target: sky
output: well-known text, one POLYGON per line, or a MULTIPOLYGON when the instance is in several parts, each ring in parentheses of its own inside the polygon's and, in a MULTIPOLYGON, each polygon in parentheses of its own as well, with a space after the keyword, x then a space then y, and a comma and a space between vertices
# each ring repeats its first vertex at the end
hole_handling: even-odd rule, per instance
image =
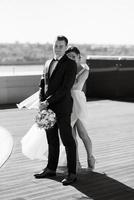
POLYGON ((12 43, 16 42, 25 43, 52 43, 57 35, 64 35, 68 38, 70 43, 81 44, 134 44, 134 0, 0 0, 0 43, 12 43))

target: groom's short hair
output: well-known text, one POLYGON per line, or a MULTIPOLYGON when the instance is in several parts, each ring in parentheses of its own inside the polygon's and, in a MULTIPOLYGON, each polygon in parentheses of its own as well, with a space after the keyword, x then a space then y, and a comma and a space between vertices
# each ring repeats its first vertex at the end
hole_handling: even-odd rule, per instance
POLYGON ((65 41, 66 47, 68 44, 68 40, 65 36, 61 35, 58 35, 56 38, 56 40, 63 41, 65 41))

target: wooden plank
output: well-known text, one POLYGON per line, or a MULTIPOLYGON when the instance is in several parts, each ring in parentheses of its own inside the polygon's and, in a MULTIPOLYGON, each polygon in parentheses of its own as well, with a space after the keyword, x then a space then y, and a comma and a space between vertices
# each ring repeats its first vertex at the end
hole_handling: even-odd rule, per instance
POLYGON ((133 121, 134 117, 134 104, 107 100, 99 101, 88 102, 88 115, 89 121, 88 132, 93 144, 93 151, 96 158, 96 167, 95 171, 91 173, 86 169, 87 165, 86 160, 86 152, 83 144, 79 138, 79 150, 80 158, 83 169, 78 172, 78 181, 71 186, 63 187, 60 181, 64 176, 64 172, 58 167, 58 178, 38 180, 34 179, 33 174, 45 167, 46 162, 36 160, 32 161, 26 158, 21 152, 21 146, 20 141, 21 139, 29 129, 34 122, 35 111, 29 110, 19 110, 15 108, 9 109, 4 109, 0 110, 0 125, 8 129, 14 137, 14 147, 12 155, 3 168, 0 169, 0 199, 5 200, 62 200, 60 199, 69 200, 83 199, 106 200, 134 200, 134 149, 133 151, 134 144, 134 133, 133 135, 134 125, 133 121))

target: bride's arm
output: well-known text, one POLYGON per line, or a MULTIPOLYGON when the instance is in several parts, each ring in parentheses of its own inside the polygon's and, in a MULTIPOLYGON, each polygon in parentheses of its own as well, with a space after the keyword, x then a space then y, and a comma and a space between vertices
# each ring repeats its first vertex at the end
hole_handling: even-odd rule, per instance
POLYGON ((83 82, 84 80, 85 82, 89 75, 89 68, 87 64, 83 64, 81 65, 83 69, 81 71, 78 75, 76 79, 76 82, 82 81, 83 82))

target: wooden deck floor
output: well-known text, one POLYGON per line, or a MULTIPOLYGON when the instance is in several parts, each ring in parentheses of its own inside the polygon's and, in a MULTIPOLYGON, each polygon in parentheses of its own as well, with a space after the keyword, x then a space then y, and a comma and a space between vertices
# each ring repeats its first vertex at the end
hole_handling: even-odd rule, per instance
POLYGON ((87 199, 98 200, 134 200, 134 103, 130 103, 106 100, 102 100, 100 101, 96 101, 88 102, 89 124, 88 130, 93 144, 93 151, 96 158, 96 169, 90 174, 86 169, 87 166, 86 161, 86 153, 82 143, 79 139, 79 149, 80 157, 83 169, 78 173, 78 181, 74 184, 70 186, 63 186, 60 182, 64 175, 62 170, 58 168, 58 174, 57 178, 51 179, 36 180, 33 178, 33 174, 45 167, 45 163, 40 161, 32 161, 26 158, 21 152, 20 140, 34 122, 35 111, 19 110, 16 108, 0 109, 0 126, 4 127, 10 131, 14 138, 14 148, 11 156, 3 168, 0 169, 0 200, 78 200, 83 200, 87 199))

